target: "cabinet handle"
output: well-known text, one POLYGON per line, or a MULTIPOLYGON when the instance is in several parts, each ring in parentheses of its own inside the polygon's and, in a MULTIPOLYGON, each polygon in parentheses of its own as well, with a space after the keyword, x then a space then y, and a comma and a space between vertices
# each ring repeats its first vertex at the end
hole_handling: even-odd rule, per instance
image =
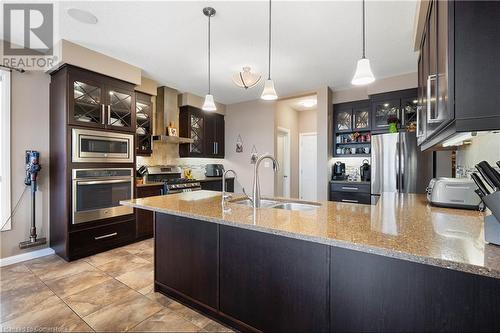
POLYGON ((355 191, 360 190, 358 188, 354 187, 344 187, 343 185, 342 189, 347 190, 357 190, 355 191))
POLYGON ((98 240, 112 237, 117 235, 119 233, 115 232, 110 234, 94 237, 95 240, 98 240))
MULTIPOLYGON (((432 104, 431 100, 432 94, 432 90, 431 83, 437 79, 437 75, 433 74, 428 76, 427 83, 427 121, 430 122, 434 122, 438 121, 438 118, 433 118, 430 111, 431 111, 431 104, 432 104)), ((436 107, 437 105, 437 98, 436 100, 436 107)))
POLYGON ((105 105, 103 104, 101 104, 101 118, 102 116, 101 122, 104 126, 105 123, 105 105))
POLYGON ((343 199, 341 199, 342 202, 355 203, 359 203, 359 201, 357 200, 343 199))
POLYGON ((214 143, 216 144, 216 154, 220 153, 219 152, 218 146, 218 142, 214 143))
POLYGON ((216 148, 215 147, 216 143, 214 141, 213 143, 213 154, 217 153, 216 152, 216 148))
POLYGON ((107 105, 108 121, 108 125, 111 125, 111 109, 110 105, 107 105))

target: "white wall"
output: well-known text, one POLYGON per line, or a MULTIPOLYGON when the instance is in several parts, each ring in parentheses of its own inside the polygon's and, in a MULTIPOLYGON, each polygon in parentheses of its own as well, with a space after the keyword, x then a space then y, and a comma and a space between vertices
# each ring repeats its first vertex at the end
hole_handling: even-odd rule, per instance
MULTIPOLYGON (((290 181, 290 198, 299 198, 299 112, 294 109, 284 101, 278 101, 276 104, 276 116, 275 125, 276 129, 275 146, 275 151, 277 148, 277 131, 278 127, 284 128, 290 131, 289 133, 290 137, 290 173, 289 177, 290 181)), ((281 191, 276 190, 276 195, 282 195, 281 191)), ((278 182, 276 178, 275 186, 278 186, 278 182)))
MULTIPOLYGON (((30 72, 20 73, 13 71, 12 75, 11 128, 11 162, 12 210, 24 190, 25 162, 24 164, 25 150, 39 150, 42 169, 38 177, 37 208, 36 213, 38 237, 48 237, 49 233, 49 121, 49 90, 50 76, 42 72, 30 72)), ((24 194, 20 204, 12 220, 12 229, 0 232, 1 248, 0 258, 3 258, 35 250, 46 246, 23 250, 19 249, 18 243, 29 239, 30 227, 30 193, 28 189, 24 194)), ((1 158, 9 158, 7 155, 1 158)))
MULTIPOLYGON (((225 145, 226 169, 234 169, 238 175, 238 180, 235 185, 235 192, 241 192, 241 184, 249 195, 252 193, 253 171, 253 166, 250 162, 250 153, 254 144, 259 154, 269 153, 274 155, 275 119, 274 102, 257 100, 253 101, 228 105, 226 106, 225 125, 225 145), (235 148, 239 134, 243 142, 243 153, 236 153, 235 148)), ((261 190, 261 194, 267 196, 274 196, 274 173, 271 167, 265 168, 263 163, 259 171, 261 190)))
POLYGON ((298 112, 299 118, 299 133, 312 133, 317 131, 317 110, 309 110, 305 111, 302 111, 298 112))
POLYGON ((456 164, 457 168, 463 168, 470 171, 475 171, 475 165, 481 161, 485 160, 493 166, 497 167, 495 162, 500 160, 500 133, 491 133, 493 132, 482 135, 479 135, 471 140, 472 144, 470 145, 460 147, 456 154, 456 164))

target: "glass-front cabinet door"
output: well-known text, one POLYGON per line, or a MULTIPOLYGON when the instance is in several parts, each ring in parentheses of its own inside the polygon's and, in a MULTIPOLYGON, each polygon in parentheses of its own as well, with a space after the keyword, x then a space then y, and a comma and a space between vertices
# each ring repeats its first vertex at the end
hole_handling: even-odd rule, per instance
POLYGON ((136 96, 136 122, 137 126, 136 131, 136 150, 137 154, 142 155, 151 155, 152 151, 152 144, 151 140, 152 136, 152 107, 151 96, 143 94, 137 93, 136 96))
POLYGON ((369 106, 364 106, 366 107, 355 107, 354 106, 352 116, 353 114, 353 130, 356 131, 365 131, 370 129, 370 116, 369 106))
POLYGON ((102 99, 103 91, 103 87, 97 83, 87 79, 75 77, 71 80, 69 111, 69 122, 76 125, 95 127, 105 127, 105 106, 102 99))
POLYGON ((353 109, 350 108, 346 109, 340 109, 336 111, 336 131, 339 132, 348 132, 352 131, 352 110, 353 109))
POLYGON ((108 88, 108 94, 107 117, 107 124, 109 128, 112 128, 124 130, 131 130, 134 123, 135 116, 134 107, 133 109, 135 99, 133 93, 125 90, 118 89, 112 88, 108 88))
POLYGON ((401 100, 402 120, 402 127, 405 128, 416 126, 417 118, 418 97, 417 99, 416 95, 415 97, 408 98, 404 98, 401 100))
POLYGON ((199 112, 190 112, 189 119, 190 126, 189 130, 190 134, 190 138, 194 140, 193 142, 189 144, 189 155, 204 155, 204 127, 205 125, 204 120, 204 116, 199 112))
POLYGON ((380 100, 372 102, 372 130, 387 130, 389 127, 388 120, 392 117, 397 117, 400 123, 401 120, 400 113, 400 99, 389 99, 387 100, 380 100))

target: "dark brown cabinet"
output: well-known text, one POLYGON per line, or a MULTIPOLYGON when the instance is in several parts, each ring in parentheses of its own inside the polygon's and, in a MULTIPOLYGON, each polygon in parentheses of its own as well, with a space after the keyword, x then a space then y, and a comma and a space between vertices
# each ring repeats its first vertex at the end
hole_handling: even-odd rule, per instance
POLYGON ((330 201, 342 202, 346 203, 367 204, 371 204, 371 188, 370 183, 340 182, 330 181, 330 201))
POLYGON ((370 132, 372 120, 371 117, 370 104, 369 100, 334 104, 334 150, 333 155, 337 157, 342 156, 370 156, 371 143, 370 142, 370 132))
MULTIPOLYGON (((222 181, 221 179, 217 179, 211 180, 207 179, 201 182, 200 182, 202 190, 222 191, 222 181)), ((227 179, 226 180, 226 192, 234 192, 234 178, 229 178, 227 179)))
POLYGON ((220 310, 226 314, 264 332, 325 332, 329 330, 328 292, 329 278, 329 250, 327 246, 263 233, 225 226, 220 226, 220 310))
POLYGON ((213 113, 211 114, 205 114, 205 147, 206 157, 220 158, 224 158, 224 137, 225 139, 224 128, 225 124, 223 115, 213 113))
POLYGON ((206 156, 205 147, 205 116, 202 110, 191 106, 183 106, 180 108, 179 119, 179 136, 189 138, 193 140, 193 143, 179 144, 179 151, 180 157, 202 157, 206 156))
POLYGON ((136 121, 137 125, 136 132, 136 154, 144 156, 150 156, 152 152, 152 126, 153 118, 152 109, 153 105, 152 100, 152 96, 147 94, 136 92, 136 108, 136 121))
POLYGON ((372 112, 372 132, 379 133, 387 132, 389 130, 388 117, 396 117, 399 121, 398 128, 405 129, 417 120, 418 94, 417 89, 409 89, 405 90, 391 92, 372 95, 370 97, 372 112))
POLYGON ((179 153, 180 157, 195 157, 218 158, 224 158, 225 154, 225 147, 224 116, 216 113, 208 113, 200 109, 190 106, 183 106, 180 108, 179 121, 179 136, 192 139, 193 143, 184 143, 179 145, 179 153))
POLYGON ((111 129, 131 132, 135 132, 135 100, 134 85, 96 73, 74 67, 68 67, 68 94, 69 98, 68 119, 69 124, 74 125, 88 127, 111 129))
POLYGON ((497 26, 500 21, 500 3, 495 1, 486 2, 476 1, 432 1, 427 7, 427 18, 423 24, 423 31, 420 41, 419 82, 419 116, 418 127, 419 141, 423 149, 431 148, 458 132, 469 132, 495 130, 500 128, 500 112, 498 106, 500 102, 500 67, 498 59, 500 59, 500 31, 497 26))
POLYGON ((156 213, 155 222, 155 282, 164 288, 178 291, 190 299, 204 304, 214 309, 218 307, 218 228, 218 224, 163 214, 156 213))
MULTIPOLYGON (((136 238, 143 239, 153 237, 154 212, 150 211, 141 209, 135 209, 136 223, 136 238)), ((159 185, 149 186, 143 186, 137 187, 136 192, 136 197, 141 198, 162 195, 163 193, 163 184, 159 185)))

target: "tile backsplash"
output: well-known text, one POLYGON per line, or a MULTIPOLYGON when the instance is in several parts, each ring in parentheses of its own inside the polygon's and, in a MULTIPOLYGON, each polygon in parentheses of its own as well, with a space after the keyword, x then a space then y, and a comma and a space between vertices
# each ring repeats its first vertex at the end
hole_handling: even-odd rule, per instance
POLYGON ((478 163, 485 160, 498 169, 496 162, 500 160, 500 133, 488 132, 490 133, 480 133, 475 137, 471 139, 471 144, 461 147, 456 152, 456 178, 466 177, 470 177, 470 174, 476 171, 475 166, 478 163))
POLYGON ((183 168, 190 168, 194 178, 201 178, 205 176, 205 165, 213 163, 220 164, 224 164, 225 160, 223 159, 197 158, 179 158, 179 149, 178 145, 164 142, 153 142, 153 152, 151 156, 137 156, 137 160, 136 162, 137 166, 148 165, 148 166, 157 165, 177 165, 183 168))

